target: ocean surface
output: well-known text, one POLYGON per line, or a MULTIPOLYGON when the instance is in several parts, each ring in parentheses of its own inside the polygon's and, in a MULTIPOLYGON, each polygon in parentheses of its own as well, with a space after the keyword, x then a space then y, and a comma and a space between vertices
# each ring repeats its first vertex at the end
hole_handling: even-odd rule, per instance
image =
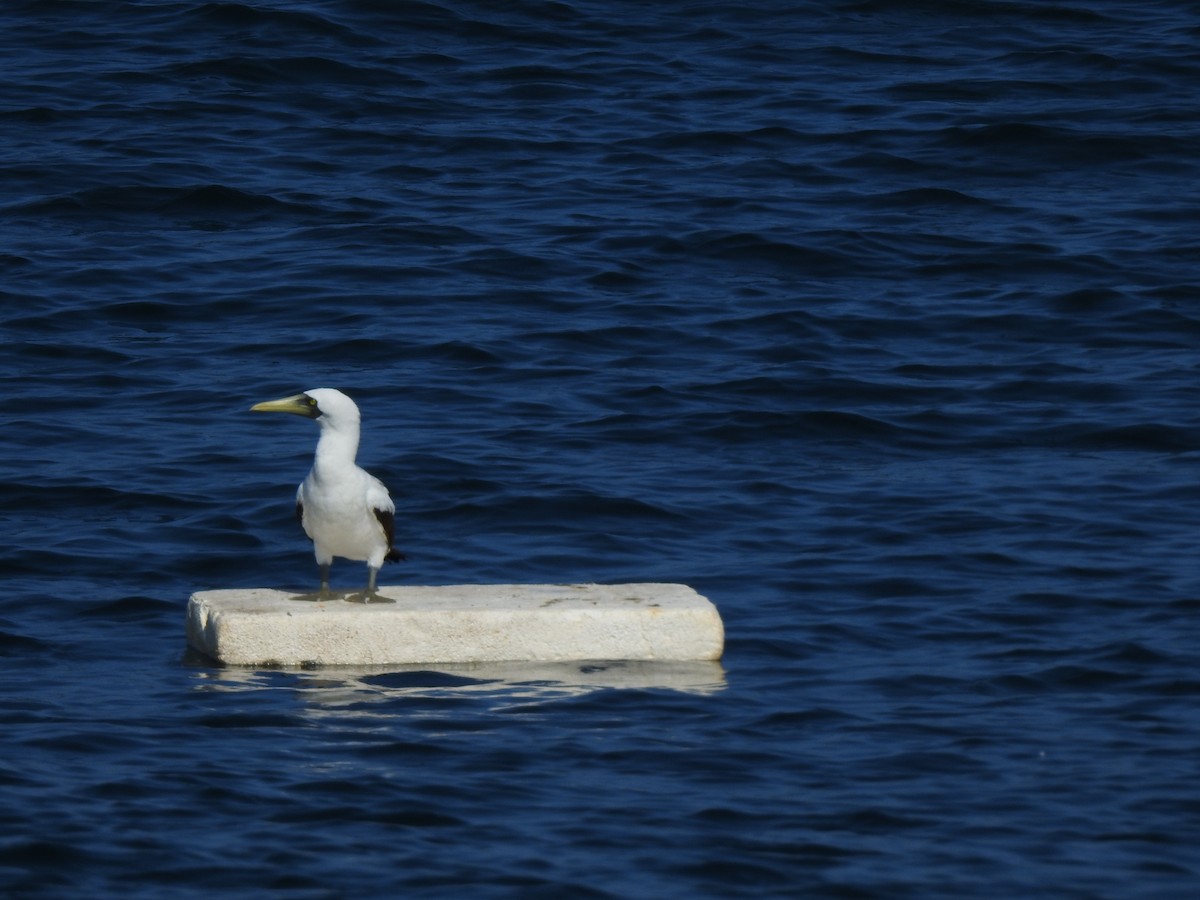
MULTIPOLYGON (((1196 898, 1200 888, 1200 13, 1193 3, 1116 0, 830 0, 826 2, 248 2, 16 0, 0 5, 0 528, 0 894, 7 898, 662 898, 1196 898), (317 437, 311 422, 248 413, 250 404, 316 387, 341 387, 363 408, 362 464, 391 486, 405 563, 384 568, 383 584, 672 581, 690 584, 719 606, 728 636, 721 664, 588 663, 295 671, 224 668, 185 649, 183 612, 192 591, 236 587, 314 588, 319 573, 291 507, 317 437)), ((365 567, 336 562, 334 587, 360 588, 365 567)))

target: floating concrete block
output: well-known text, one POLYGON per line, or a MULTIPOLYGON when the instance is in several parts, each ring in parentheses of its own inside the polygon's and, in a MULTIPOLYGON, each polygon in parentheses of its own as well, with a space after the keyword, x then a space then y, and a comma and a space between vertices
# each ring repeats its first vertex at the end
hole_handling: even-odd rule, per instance
POLYGON ((411 586, 380 587, 377 598, 364 604, 361 595, 296 594, 270 589, 241 589, 198 592, 190 597, 187 619, 188 644, 200 653, 229 664, 259 666, 339 666, 500 661, 633 660, 716 660, 722 656, 724 629, 715 605, 692 589, 682 584, 643 583, 614 585, 574 584, 411 586))

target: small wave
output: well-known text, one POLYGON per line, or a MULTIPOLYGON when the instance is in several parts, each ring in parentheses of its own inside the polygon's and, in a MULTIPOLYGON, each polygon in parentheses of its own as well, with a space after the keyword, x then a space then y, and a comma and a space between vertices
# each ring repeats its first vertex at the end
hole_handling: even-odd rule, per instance
POLYGON ((130 596, 99 603, 79 606, 72 611, 77 615, 86 618, 94 618, 119 621, 140 620, 150 617, 178 616, 180 609, 179 603, 148 596, 130 596))
POLYGON ((1073 168, 1110 165, 1115 163, 1139 161, 1147 156, 1147 136, 1143 134, 1120 135, 1024 122, 1009 122, 980 126, 951 126, 940 133, 940 144, 958 151, 966 150, 981 154, 992 168, 1003 171, 1032 165, 1041 170, 1047 165, 1068 165, 1073 168))
POLYGON ((0 630, 0 657, 33 656, 46 654, 52 650, 52 645, 36 638, 9 631, 0 630))
POLYGON ((651 137, 624 140, 617 145, 625 152, 652 152, 673 157, 684 151, 709 154, 714 153, 727 153, 738 150, 759 153, 792 147, 802 140, 802 135, 790 128, 782 126, 769 126, 745 131, 710 130, 690 132, 663 132, 651 137))
POLYGON ((72 194, 36 200, 8 209, 11 214, 43 216, 76 216, 122 218, 149 216, 182 220, 198 225, 227 226, 235 223, 245 225, 280 218, 306 220, 325 217, 328 212, 312 204, 283 200, 269 195, 257 194, 220 184, 194 186, 160 187, 141 185, 104 186, 85 189, 72 194))
POLYGON ((572 522, 585 522, 589 528, 602 527, 604 522, 643 523, 650 521, 676 521, 687 518, 683 513, 636 498, 607 496, 586 490, 571 490, 557 493, 542 492, 535 495, 501 494, 484 503, 460 504, 456 511, 460 514, 473 507, 481 513, 486 505, 486 518, 494 520, 498 514, 517 525, 528 526, 538 523, 559 523, 568 528, 572 522))
POLYGON ((1153 423, 1143 423, 1113 427, 1099 428, 1086 425, 1074 425, 1052 429, 1031 435, 1043 443, 1079 450, 1108 451, 1130 451, 1152 453, 1187 453, 1200 449, 1200 433, 1197 429, 1153 423))
POLYGON ((226 2, 209 2, 188 7, 184 12, 184 18, 195 28, 232 28, 243 34, 256 28, 265 33, 289 33, 293 41, 306 32, 314 37, 345 36, 356 33, 337 24, 336 20, 320 15, 311 9, 302 11, 283 8, 260 7, 226 0, 226 2))
POLYGON ((260 90, 281 85, 341 85, 365 88, 386 86, 393 87, 400 81, 418 89, 424 87, 424 83, 414 78, 407 78, 394 72, 360 66, 347 62, 316 56, 281 56, 266 58, 247 56, 232 56, 177 64, 164 72, 164 76, 191 80, 202 79, 217 79, 248 89, 260 90))
POLYGON ((842 273, 854 264, 854 259, 828 248, 814 247, 753 233, 698 232, 687 236, 683 243, 683 251, 703 259, 713 259, 744 264, 767 264, 812 274, 819 273, 842 273))
POLYGON ((249 713, 222 713, 197 716, 192 723, 203 728, 222 729, 279 729, 302 728, 307 724, 302 716, 259 712, 249 713))
POLYGON ((986 210, 997 210, 1003 208, 991 201, 959 191, 945 188, 915 188, 897 191, 871 197, 866 202, 870 205, 883 208, 922 209, 942 207, 955 208, 970 208, 986 210))
POLYGON ((915 436, 914 432, 877 418, 862 414, 837 410, 817 410, 796 412, 774 411, 730 411, 711 416, 706 414, 686 417, 692 432, 718 438, 724 442, 737 443, 759 441, 768 435, 774 438, 834 441, 842 442, 881 441, 900 443, 915 436))

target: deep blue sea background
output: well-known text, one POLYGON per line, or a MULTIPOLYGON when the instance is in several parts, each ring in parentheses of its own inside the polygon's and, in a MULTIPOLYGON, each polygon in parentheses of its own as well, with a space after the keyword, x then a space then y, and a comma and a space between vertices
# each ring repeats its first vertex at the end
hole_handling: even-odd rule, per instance
MULTIPOLYGON (((831 0, 827 2, 110 2, 19 0, 0 5, 0 313, 2 593, 0 597, 0 888, 5 897, 515 897, 1194 898, 1200 891, 1200 11, 1191 3, 1103 0, 831 0), (383 570, 384 584, 679 580, 717 603, 729 635, 722 665, 519 665, 346 672, 224 669, 184 650, 184 607, 193 590, 257 586, 312 588, 318 573, 290 508, 317 434, 308 422, 249 414, 251 403, 322 385, 345 389, 364 409, 362 463, 391 486, 406 563, 383 570)), ((364 567, 340 562, 334 584, 359 586, 364 567)))

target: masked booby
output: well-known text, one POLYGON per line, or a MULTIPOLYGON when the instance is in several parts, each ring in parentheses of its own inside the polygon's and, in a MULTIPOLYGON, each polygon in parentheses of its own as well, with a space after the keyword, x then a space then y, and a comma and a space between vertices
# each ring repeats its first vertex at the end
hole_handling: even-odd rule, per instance
POLYGON ((334 557, 366 562, 369 570, 367 600, 375 595, 377 574, 384 561, 401 561, 405 556, 394 548, 394 505, 384 484, 355 464, 360 434, 360 413, 356 404, 342 392, 332 389, 312 389, 290 397, 255 404, 250 411, 291 413, 315 420, 321 429, 312 468, 297 490, 296 515, 305 532, 313 542, 315 559, 321 570, 321 593, 329 592, 329 573, 334 557))

